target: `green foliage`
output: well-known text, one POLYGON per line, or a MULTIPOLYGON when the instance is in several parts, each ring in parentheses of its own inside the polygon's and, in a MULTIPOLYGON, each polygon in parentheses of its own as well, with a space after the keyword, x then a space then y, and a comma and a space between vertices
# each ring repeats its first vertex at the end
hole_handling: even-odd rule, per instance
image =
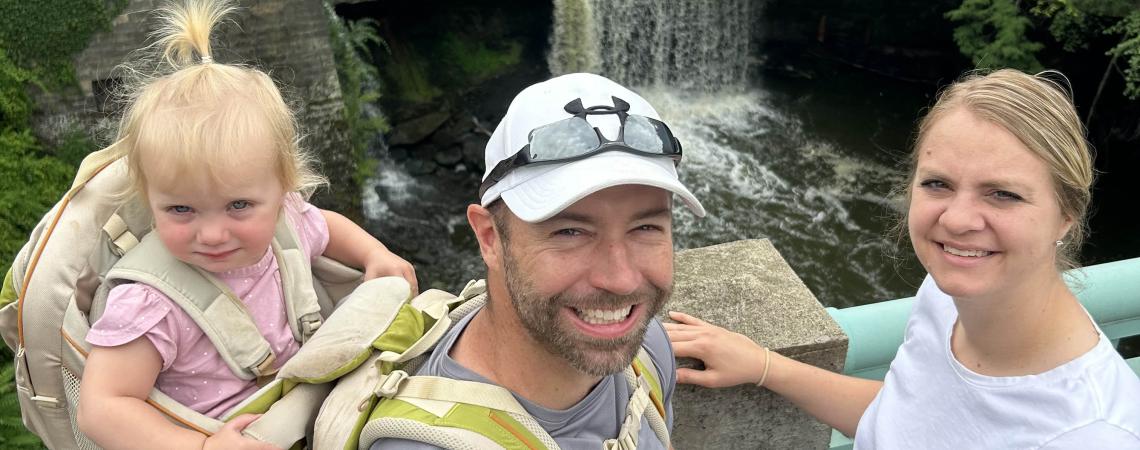
POLYGON ((39 82, 31 71, 16 66, 8 57, 4 48, 0 45, 0 130, 17 127, 21 128, 27 126, 27 121, 31 114, 31 103, 27 95, 26 87, 31 84, 39 82))
POLYGON ((12 60, 18 65, 35 72, 50 86, 56 87, 65 86, 73 80, 73 70, 70 59, 85 47, 93 33, 109 29, 110 22, 127 4, 129 0, 38 0, 34 1, 0 1, 0 41, 9 52, 12 60))
POLYGON ((488 48, 486 41, 465 39, 454 33, 447 33, 441 41, 437 53, 441 60, 454 62, 465 76, 474 82, 478 82, 499 74, 506 68, 516 65, 520 62, 523 45, 516 41, 507 41, 498 48, 488 48))
POLYGON ((1133 99, 1140 98, 1140 11, 1134 11, 1115 25, 1107 29, 1105 33, 1120 34, 1124 35, 1121 42, 1107 53, 1111 56, 1125 60, 1124 78, 1126 82, 1125 95, 1133 99))
POLYGON ((411 56, 399 64, 386 66, 386 71, 392 82, 392 90, 398 98, 415 103, 420 103, 430 101, 443 93, 442 89, 431 82, 428 78, 432 65, 427 59, 411 56))
POLYGON ((1109 50, 1106 54, 1123 61, 1125 67, 1121 70, 1126 82, 1125 95, 1133 99, 1140 98, 1140 13, 1134 0, 1028 0, 1024 1, 1004 0, 964 0, 959 8, 946 13, 947 18, 959 24, 954 33, 955 40, 963 54, 971 58, 979 68, 1013 67, 1029 72, 1039 71, 1042 67, 1036 55, 1045 45, 1031 40, 1028 35, 1034 26, 1048 24, 1049 35, 1067 52, 1088 48, 1088 44, 1103 33, 1122 36, 1120 42, 1109 50))
POLYGON ((964 0, 959 8, 946 13, 946 17, 952 21, 962 23, 954 31, 954 40, 963 54, 971 58, 975 65, 980 68, 1014 67, 1030 73, 1042 71, 1042 66, 1034 54, 1043 48, 1043 44, 1031 41, 1025 34, 1033 27, 1031 21, 1020 13, 1017 5, 1011 0, 964 0))
POLYGON ((1042 0, 1031 9, 1032 14, 1039 17, 1051 17, 1052 21, 1049 27, 1050 34, 1061 43, 1065 51, 1072 52, 1087 47, 1091 24, 1088 14, 1075 6, 1072 2, 1064 0, 1042 0))
POLYGON ((0 173, 5 174, 0 179, 0 272, 5 272, 16 253, 27 240, 31 230, 47 210, 60 198, 73 178, 76 166, 56 157, 43 154, 30 130, 24 129, 17 131, 11 130, 0 132, 0 148, 4 149, 0 156, 0 173))
POLYGON ((330 25, 332 45, 337 68, 338 79, 341 87, 345 118, 349 130, 352 147, 353 157, 358 169, 355 175, 359 184, 375 171, 374 163, 365 158, 365 152, 374 138, 388 131, 389 125, 386 118, 379 112, 379 108, 365 109, 368 104, 376 105, 380 98, 380 78, 378 68, 364 57, 369 54, 369 43, 387 49, 385 42, 378 36, 376 20, 365 19, 354 22, 347 22, 337 16, 330 5, 326 2, 325 6, 330 25))
MULTIPOLYGON (((74 75, 71 58, 84 48, 93 34, 109 28, 111 20, 127 4, 129 0, 40 0, 36 1, 0 1, 0 175, 0 256, 0 273, 7 273, 11 261, 43 214, 56 202, 67 188, 79 162, 94 146, 84 133, 78 131, 65 135, 57 148, 46 148, 33 135, 29 123, 34 107, 27 90, 30 86, 49 91, 74 87, 74 75)), ((24 428, 13 382, 12 354, 5 349, 0 354, 0 449, 43 449, 42 443, 24 428)))

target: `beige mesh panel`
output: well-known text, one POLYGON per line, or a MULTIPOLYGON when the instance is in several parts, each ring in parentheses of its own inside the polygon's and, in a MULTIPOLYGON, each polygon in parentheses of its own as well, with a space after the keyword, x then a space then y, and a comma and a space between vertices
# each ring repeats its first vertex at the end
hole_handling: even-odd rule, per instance
POLYGON ((71 419, 72 431, 79 449, 82 450, 99 450, 98 446, 88 438, 79 430, 76 415, 79 401, 80 379, 67 369, 61 369, 64 385, 66 397, 68 413, 71 419))

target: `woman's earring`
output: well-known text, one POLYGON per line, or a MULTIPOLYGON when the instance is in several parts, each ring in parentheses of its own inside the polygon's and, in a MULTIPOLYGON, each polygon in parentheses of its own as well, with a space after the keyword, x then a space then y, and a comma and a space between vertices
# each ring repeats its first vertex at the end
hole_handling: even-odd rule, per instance
POLYGON ((1058 240, 1055 242, 1057 247, 1059 247, 1063 245, 1065 243, 1061 240, 1058 240))

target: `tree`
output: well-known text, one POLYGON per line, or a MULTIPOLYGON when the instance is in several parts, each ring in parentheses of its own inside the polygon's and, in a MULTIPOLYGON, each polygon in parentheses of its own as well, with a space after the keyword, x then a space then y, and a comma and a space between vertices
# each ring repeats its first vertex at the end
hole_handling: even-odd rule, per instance
POLYGON ((969 57, 978 68, 1014 67, 1030 72, 1038 72, 1042 70, 1042 66, 1035 55, 1045 45, 1030 40, 1026 35, 1033 25, 1029 18, 1022 15, 1017 5, 1011 0, 964 0, 959 8, 946 13, 946 17, 953 21, 963 23, 954 30, 954 40, 963 54, 969 57))
POLYGON ((1049 35, 1068 53, 1087 48, 1089 42, 1102 33, 1120 37, 1118 43, 1105 53, 1111 58, 1090 112, 1095 109, 1095 104, 1107 79, 1112 73, 1119 72, 1125 79, 1125 95, 1133 99, 1140 98, 1140 5, 1134 0, 964 0, 959 8, 946 13, 945 17, 959 24, 954 33, 954 38, 961 52, 968 57, 980 68, 1012 67, 1032 73, 1042 69, 1036 54, 1046 46, 1031 39, 1031 33, 1035 28, 1047 26, 1049 35))

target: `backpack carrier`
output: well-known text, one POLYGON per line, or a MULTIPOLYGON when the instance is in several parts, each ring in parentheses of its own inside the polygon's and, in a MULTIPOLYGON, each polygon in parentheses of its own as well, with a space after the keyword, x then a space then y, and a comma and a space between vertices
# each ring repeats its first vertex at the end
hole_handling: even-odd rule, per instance
MULTIPOLYGON (((24 425, 52 449, 95 449, 99 448, 79 431, 76 420, 80 381, 89 346, 84 337, 102 313, 109 288, 124 282, 143 282, 161 290, 191 316, 219 351, 231 370, 242 379, 265 381, 273 374, 274 355, 241 303, 225 285, 207 273, 179 261, 167 252, 155 234, 149 234, 152 220, 148 209, 134 201, 123 205, 117 196, 127 182, 125 160, 115 158, 110 148, 91 153, 84 160, 69 191, 39 222, 29 241, 16 256, 0 294, 0 334, 15 354, 15 382, 24 425)), ((245 434, 287 449, 305 437, 318 407, 332 385, 286 385, 276 378, 216 420, 188 408, 155 389, 146 400, 175 423, 209 435, 220 429, 224 421, 243 413, 265 413, 245 430, 245 434)), ((303 343, 319 328, 333 308, 335 300, 343 297, 361 281, 361 273, 324 257, 310 261, 302 251, 294 231, 281 216, 273 241, 293 337, 303 343)))
MULTIPOLYGON (((432 289, 412 298, 407 283, 402 278, 390 277, 367 281, 340 303, 336 312, 281 370, 279 376, 289 386, 295 383, 327 384, 335 380, 336 384, 324 402, 316 419, 312 445, 315 450, 366 450, 378 438, 397 438, 423 442, 450 449, 559 449, 554 440, 520 404, 508 390, 496 385, 414 374, 452 324, 483 305, 487 298, 485 281, 470 281, 458 296, 432 289)), ((661 442, 670 447, 662 390, 654 363, 643 348, 624 373, 633 394, 619 436, 598 444, 606 450, 632 450, 636 447, 643 416, 661 442)))

